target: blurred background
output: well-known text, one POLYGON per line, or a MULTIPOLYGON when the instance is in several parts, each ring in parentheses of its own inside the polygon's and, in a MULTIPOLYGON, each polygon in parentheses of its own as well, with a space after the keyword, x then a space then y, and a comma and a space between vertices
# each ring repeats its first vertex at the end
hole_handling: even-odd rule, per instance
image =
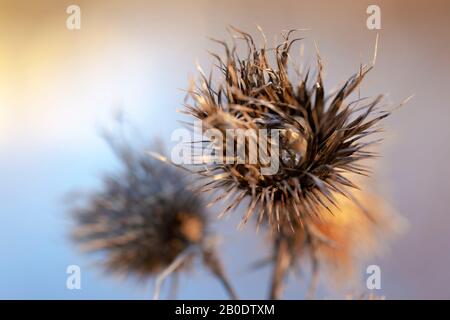
MULTIPOLYGON (((66 193, 75 189, 96 189, 101 172, 117 168, 118 164, 109 148, 99 136, 99 128, 111 125, 113 111, 121 108, 145 138, 160 137, 167 142, 183 117, 175 111, 181 107, 189 79, 196 74, 195 61, 208 71, 212 60, 206 50, 221 50, 207 38, 227 38, 226 26, 232 25, 251 32, 259 39, 256 24, 261 25, 270 42, 282 29, 311 28, 304 33, 306 52, 314 52, 313 41, 317 41, 325 66, 325 81, 330 89, 358 70, 359 64, 371 61, 376 33, 366 28, 366 7, 371 4, 380 5, 382 26, 376 67, 368 76, 361 89, 363 97, 385 92, 390 102, 398 103, 414 93, 414 98, 385 122, 386 140, 379 150, 383 157, 377 161, 372 184, 409 223, 409 231, 392 244, 389 254, 369 262, 380 265, 382 272, 382 290, 376 294, 385 295, 387 299, 436 298, 450 299, 450 240, 448 203, 450 184, 450 105, 450 35, 450 2, 445 0, 347 1, 322 0, 240 1, 231 0, 161 1, 114 0, 104 1, 50 1, 0 0, 0 299, 148 299, 151 295, 151 285, 104 276, 101 271, 90 266, 89 258, 79 253, 68 240, 68 219, 63 199, 66 193), (82 290, 66 289, 66 268, 73 263, 82 267, 82 290), (66 29, 67 8, 71 3, 81 7, 81 30, 66 29)), ((235 228, 241 214, 233 214, 231 219, 217 224, 224 237, 223 253, 226 265, 242 298, 266 298, 268 269, 248 272, 249 265, 268 253, 260 236, 255 238, 251 227, 236 235, 235 228)), ((178 298, 226 298, 221 286, 201 268, 182 278, 178 298)), ((292 299, 303 297, 305 282, 299 279, 289 282, 285 297, 292 299)), ((323 293, 324 297, 332 297, 331 293, 323 293)))

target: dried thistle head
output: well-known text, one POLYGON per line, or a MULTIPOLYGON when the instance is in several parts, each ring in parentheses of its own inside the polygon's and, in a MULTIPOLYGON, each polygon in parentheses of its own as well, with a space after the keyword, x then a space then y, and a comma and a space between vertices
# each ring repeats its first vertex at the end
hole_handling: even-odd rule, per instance
POLYGON ((140 153, 125 145, 121 145, 110 139, 109 141, 123 166, 122 172, 104 177, 101 190, 88 196, 84 204, 75 208, 72 212, 76 223, 72 235, 74 240, 85 250, 92 252, 102 252, 104 257, 103 264, 107 270, 117 274, 126 275, 132 274, 142 277, 151 276, 161 271, 173 262, 176 257, 191 246, 200 246, 205 239, 207 223, 200 198, 188 190, 186 178, 176 169, 153 159, 144 152, 140 153))
POLYGON ((300 76, 297 83, 290 76, 288 63, 293 42, 301 39, 291 39, 293 30, 283 34, 284 41, 275 48, 257 48, 252 37, 247 33, 233 29, 247 45, 248 53, 244 58, 238 55, 236 45, 230 46, 224 42, 217 41, 225 47, 225 58, 212 54, 217 59, 220 77, 214 80, 213 73, 208 77, 202 74, 199 84, 191 92, 192 102, 186 105, 185 111, 201 121, 204 130, 214 129, 222 132, 225 138, 227 129, 253 130, 254 135, 245 140, 245 155, 249 156, 250 145, 255 142, 259 153, 256 161, 236 161, 236 157, 231 159, 227 150, 238 146, 236 139, 223 141, 221 151, 225 161, 206 164, 208 169, 196 171, 208 181, 202 190, 226 190, 213 203, 226 197, 230 204, 223 213, 235 208, 246 198, 250 199, 248 209, 242 221, 246 222, 255 212, 259 222, 268 221, 271 226, 277 226, 319 215, 322 210, 336 203, 335 194, 350 196, 347 189, 357 187, 352 181, 345 177, 346 173, 367 174, 367 170, 359 161, 375 156, 366 148, 374 142, 364 139, 378 131, 377 124, 390 113, 378 110, 382 96, 369 100, 346 101, 356 89, 372 66, 363 66, 334 93, 326 92, 322 79, 322 63, 318 56, 316 75, 312 81, 310 72, 300 76), (264 174, 268 159, 278 162, 278 170, 272 174, 264 174), (260 129, 265 130, 277 130, 279 138, 271 131, 261 140, 260 129))

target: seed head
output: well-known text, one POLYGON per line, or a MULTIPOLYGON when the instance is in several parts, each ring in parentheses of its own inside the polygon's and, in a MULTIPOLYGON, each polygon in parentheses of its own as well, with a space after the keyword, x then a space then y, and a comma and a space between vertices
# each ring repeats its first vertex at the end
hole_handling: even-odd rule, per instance
POLYGON ((289 260, 292 268, 297 267, 302 261, 307 260, 311 261, 314 267, 321 271, 337 284, 344 284, 354 276, 363 262, 381 253, 393 235, 402 230, 402 223, 399 217, 386 209, 381 200, 370 194, 357 192, 355 202, 340 195, 336 196, 339 206, 333 215, 324 213, 319 217, 309 217, 305 227, 297 229, 295 233, 285 230, 283 237, 287 240, 289 260))
POLYGON ((104 177, 101 189, 97 192, 88 195, 83 204, 72 210, 76 223, 73 233, 73 238, 83 249, 93 252, 103 252, 103 263, 107 270, 122 275, 134 274, 140 277, 150 276, 163 270, 181 253, 191 246, 200 245, 204 239, 206 231, 206 221, 201 200, 188 189, 186 178, 176 169, 153 159, 144 152, 140 153, 125 145, 119 145, 112 140, 109 141, 124 167, 119 174, 111 174, 104 177))
MULTIPOLYGON (((309 71, 294 82, 289 73, 290 50, 297 39, 291 39, 293 30, 283 34, 284 41, 275 48, 257 48, 252 37, 247 33, 234 29, 238 36, 245 41, 249 53, 244 57, 239 56, 235 43, 231 48, 226 42, 218 41, 225 49, 225 58, 213 54, 218 61, 219 77, 202 75, 198 85, 191 92, 191 103, 187 104, 185 111, 202 121, 203 130, 213 129, 220 130, 225 138, 227 129, 250 129, 260 136, 246 139, 245 148, 247 156, 251 143, 257 143, 259 153, 256 162, 225 161, 221 163, 216 162, 207 164, 207 169, 196 171, 207 180, 204 190, 225 190, 214 202, 226 197, 230 204, 223 213, 235 208, 246 198, 250 199, 248 209, 242 221, 246 222, 255 212, 259 222, 268 221, 270 225, 278 227, 285 223, 292 224, 293 220, 303 220, 312 216, 318 216, 322 209, 336 204, 335 194, 349 195, 347 188, 358 188, 355 184, 346 177, 346 173, 367 174, 368 170, 359 161, 375 156, 366 148, 374 142, 364 139, 378 131, 377 124, 390 113, 378 110, 382 96, 373 99, 348 101, 349 96, 354 92, 372 66, 363 66, 334 93, 326 92, 322 79, 322 64, 319 55, 314 80, 309 71), (268 167, 267 159, 278 162, 280 168, 273 174, 264 174, 262 169, 268 167), (260 129, 267 130, 268 136, 261 140, 260 129), (279 139, 272 133, 271 129, 277 130, 279 139)), ((237 146, 237 140, 223 142, 222 152, 225 159, 230 160, 226 150, 237 146)))

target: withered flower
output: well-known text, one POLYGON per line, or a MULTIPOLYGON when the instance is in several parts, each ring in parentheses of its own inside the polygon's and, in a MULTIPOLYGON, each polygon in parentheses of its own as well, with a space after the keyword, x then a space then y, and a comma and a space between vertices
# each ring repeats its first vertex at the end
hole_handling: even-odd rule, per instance
POLYGON ((225 286, 231 297, 236 297, 224 274, 221 264, 209 237, 208 224, 201 198, 188 189, 188 178, 175 168, 151 158, 144 150, 140 153, 125 143, 120 143, 110 137, 108 141, 123 166, 122 172, 105 176, 100 191, 88 194, 82 205, 77 205, 72 211, 76 223, 72 233, 73 238, 85 251, 102 253, 101 261, 107 272, 124 276, 132 275, 142 278, 156 276, 155 298, 159 297, 160 284, 167 276, 188 266, 193 257, 200 255, 203 259, 204 263, 225 286))
POLYGON ((376 125, 390 113, 379 109, 382 96, 371 99, 359 99, 349 102, 347 98, 354 92, 372 66, 361 66, 358 72, 352 76, 334 93, 326 93, 322 79, 322 64, 319 56, 316 74, 313 81, 310 72, 299 76, 298 83, 290 78, 289 69, 290 51, 296 39, 291 39, 294 30, 283 34, 284 41, 275 48, 257 48, 251 35, 232 28, 247 45, 248 55, 241 57, 235 44, 231 47, 223 41, 217 41, 225 47, 225 58, 213 54, 217 60, 220 77, 216 80, 213 73, 208 77, 202 72, 200 83, 190 91, 191 102, 186 105, 185 111, 201 121, 205 132, 210 129, 220 130, 225 138, 227 130, 252 130, 256 134, 247 136, 244 152, 250 158, 251 143, 257 143, 258 156, 256 161, 241 161, 227 153, 227 149, 239 148, 237 139, 231 140, 224 138, 221 151, 225 161, 206 163, 207 168, 195 171, 207 179, 203 190, 224 190, 212 203, 226 198, 229 204, 222 214, 235 208, 246 198, 250 199, 248 209, 243 218, 243 224, 255 213, 260 223, 266 221, 277 228, 286 223, 292 226, 294 219, 298 222, 318 215, 325 209, 336 204, 336 193, 351 197, 348 188, 357 188, 354 182, 345 177, 345 173, 368 174, 367 168, 360 164, 360 160, 370 158, 375 155, 366 148, 375 142, 363 139, 379 131, 376 125), (268 167, 268 162, 278 162, 278 171, 266 175, 263 169, 268 167), (269 133, 261 140, 261 130, 269 133), (273 133, 272 129, 278 131, 279 139, 273 133))
POLYGON ((296 228, 294 233, 286 226, 280 233, 272 234, 273 250, 273 257, 275 264, 273 276, 271 298, 277 298, 281 296, 282 284, 288 269, 295 271, 304 266, 306 261, 311 262, 311 281, 308 296, 312 298, 318 284, 319 274, 324 274, 328 284, 333 282, 336 287, 340 287, 355 278, 362 264, 382 252, 390 239, 403 228, 404 224, 400 217, 391 212, 380 199, 367 193, 357 192, 354 201, 340 195, 335 196, 339 206, 331 215, 324 212, 317 217, 312 216, 305 219, 304 226, 296 228))

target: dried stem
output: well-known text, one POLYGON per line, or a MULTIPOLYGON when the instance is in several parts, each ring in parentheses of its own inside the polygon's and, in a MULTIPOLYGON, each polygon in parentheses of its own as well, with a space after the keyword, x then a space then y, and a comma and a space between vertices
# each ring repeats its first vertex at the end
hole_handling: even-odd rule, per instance
POLYGON ((269 299, 274 300, 281 299, 283 291, 283 285, 285 277, 289 267, 291 258, 288 251, 288 242, 285 236, 280 233, 276 241, 275 250, 275 262, 272 276, 272 280, 269 299))
POLYGON ((312 263, 312 271, 310 283, 306 297, 306 299, 310 299, 310 300, 315 298, 317 288, 319 279, 319 263, 316 252, 316 248, 314 244, 311 249, 312 251, 311 255, 312 263))
POLYGON ((175 272, 178 267, 180 267, 183 262, 190 256, 192 252, 189 247, 188 249, 187 249, 183 252, 165 269, 160 273, 156 279, 153 298, 154 300, 158 300, 160 296, 161 287, 166 278, 170 276, 173 272, 175 272))
POLYGON ((225 289, 231 300, 238 300, 238 297, 231 284, 225 274, 224 269, 220 260, 215 250, 211 248, 204 248, 203 253, 203 257, 205 265, 209 267, 210 270, 213 274, 221 283, 225 289))

